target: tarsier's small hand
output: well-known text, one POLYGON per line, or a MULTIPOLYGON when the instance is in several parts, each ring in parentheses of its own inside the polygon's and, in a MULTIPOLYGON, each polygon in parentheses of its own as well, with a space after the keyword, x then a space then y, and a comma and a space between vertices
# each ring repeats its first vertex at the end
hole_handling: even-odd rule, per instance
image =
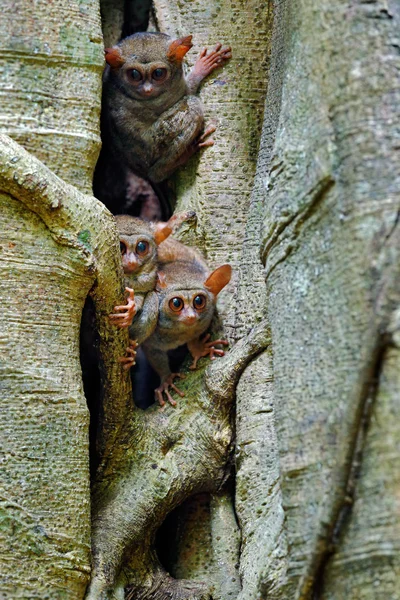
POLYGON ((128 293, 127 303, 126 305, 116 306, 114 307, 114 311, 121 311, 109 315, 111 322, 116 326, 120 328, 126 328, 130 326, 136 313, 136 308, 134 294, 134 290, 127 287, 125 288, 128 293))
POLYGON ((221 43, 217 43, 214 49, 210 50, 203 48, 193 68, 193 74, 197 77, 195 78, 203 79, 217 68, 225 64, 232 56, 231 46, 223 47, 221 43))
POLYGON ((211 334, 207 334, 203 339, 199 338, 191 341, 187 344, 189 350, 194 360, 193 361, 189 368, 192 370, 196 369, 198 360, 202 357, 209 355, 211 360, 214 360, 216 356, 224 356, 225 352, 223 350, 213 347, 216 345, 228 346, 229 342, 221 339, 210 341, 211 334))
POLYGON ((216 131, 216 127, 213 125, 208 125, 201 136, 197 139, 195 143, 196 145, 196 149, 199 149, 205 147, 209 147, 214 145, 214 140, 210 138, 211 139, 206 139, 208 136, 216 131))
POLYGON ((134 340, 129 340, 129 346, 130 347, 126 348, 127 356, 122 357, 117 360, 121 363, 123 363, 123 367, 125 370, 129 370, 130 368, 136 364, 136 350, 138 346, 138 343, 134 340))
POLYGON ((186 377, 182 374, 178 373, 171 373, 160 385, 159 387, 155 389, 155 397, 161 406, 165 406, 165 401, 163 397, 164 392, 168 401, 172 406, 176 406, 176 401, 172 397, 168 390, 170 388, 174 390, 180 397, 184 397, 184 393, 177 388, 173 382, 176 377, 183 379, 186 377))

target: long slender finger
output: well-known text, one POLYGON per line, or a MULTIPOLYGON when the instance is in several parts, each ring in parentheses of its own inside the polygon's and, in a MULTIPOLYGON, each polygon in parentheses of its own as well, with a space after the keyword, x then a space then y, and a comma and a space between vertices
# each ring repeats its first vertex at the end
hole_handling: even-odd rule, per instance
POLYGON ((172 397, 168 391, 169 390, 164 390, 165 393, 167 397, 168 402, 173 406, 176 406, 177 403, 176 402, 172 397))
POLYGON ((114 324, 119 325, 124 322, 128 322, 126 315, 110 315, 109 318, 114 324))
POLYGON ((126 364, 130 364, 128 363, 134 364, 135 362, 135 361, 134 357, 121 357, 117 360, 121 363, 126 364))
POLYGON ((211 139, 203 142, 200 142, 198 145, 199 148, 206 147, 210 147, 214 145, 214 141, 211 139))
POLYGON ((216 67, 221 65, 225 62, 226 58, 224 56, 218 55, 211 55, 204 60, 204 65, 209 68, 216 68, 216 67))
POLYGON ((217 349, 213 348, 211 354, 213 355, 215 354, 219 356, 224 356, 225 354, 226 353, 222 350, 217 349))
POLYGON ((128 310, 129 307, 132 306, 132 302, 127 301, 129 302, 128 303, 124 305, 115 306, 114 308, 115 312, 117 310, 128 310))
POLYGON ((202 58, 206 56, 207 54, 207 48, 205 47, 204 46, 200 53, 199 57, 202 58))
POLYGON ((222 44, 218 42, 215 47, 214 50, 214 52, 218 52, 222 46, 222 44))
POLYGON ((212 124, 211 124, 209 125, 208 125, 203 133, 200 137, 200 141, 202 140, 207 136, 215 132, 216 130, 216 126, 212 124))
MULTIPOLYGON (((126 311, 124 312, 128 311, 129 308, 128 305, 123 305, 125 306, 116 306, 114 307, 114 311, 126 311)), ((118 313, 114 313, 112 314, 116 314, 118 313)))
POLYGON ((206 348, 207 347, 210 347, 216 345, 221 345, 228 346, 229 344, 230 343, 226 340, 216 340, 205 343, 206 348))
POLYGON ((133 367, 136 363, 135 361, 127 363, 126 363, 122 365, 124 370, 128 370, 133 367))
POLYGON ((185 394, 181 391, 172 383, 171 382, 170 386, 180 397, 184 397, 185 394))
POLYGON ((162 395, 162 391, 158 389, 156 389, 155 392, 155 397, 161 407, 163 407, 165 404, 165 402, 162 395))
POLYGON ((220 60, 220 57, 217 55, 212 54, 204 58, 203 63, 204 66, 208 68, 212 66, 215 62, 220 60))

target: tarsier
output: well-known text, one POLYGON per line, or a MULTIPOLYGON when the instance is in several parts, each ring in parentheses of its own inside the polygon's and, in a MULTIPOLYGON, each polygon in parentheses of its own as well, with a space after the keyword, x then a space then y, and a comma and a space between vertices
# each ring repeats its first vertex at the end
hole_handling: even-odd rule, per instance
POLYGON ((151 336, 145 340, 143 347, 146 357, 161 379, 161 385, 154 391, 159 404, 164 406, 163 392, 172 406, 176 404, 169 392, 170 387, 181 396, 183 395, 173 382, 175 377, 183 377, 178 373, 171 373, 167 351, 186 344, 193 358, 191 369, 195 369, 199 358, 209 355, 212 360, 215 355, 223 356, 225 351, 215 348, 216 345, 228 345, 227 341, 221 339, 210 341, 210 335, 200 338, 210 326, 215 311, 217 295, 229 283, 231 276, 231 266, 226 264, 211 272, 199 252, 171 238, 160 244, 158 254, 159 268, 156 292, 158 296, 158 318, 157 325, 151 336))
MULTIPOLYGON (((103 110, 103 150, 98 165, 95 193, 114 213, 119 212, 115 198, 125 194, 130 172, 154 184, 164 181, 199 149, 214 144, 208 136, 216 129, 212 126, 205 127, 202 105, 195 95, 202 80, 231 57, 231 49, 217 44, 212 51, 203 50, 190 74, 185 78, 182 65, 184 56, 192 46, 190 36, 175 40, 162 33, 139 33, 125 39, 106 52, 107 66, 104 79, 103 110), (114 180, 119 186, 117 195, 111 185, 114 180)), ((146 567, 146 585, 154 586, 157 598, 176 597, 168 588, 170 579, 158 563, 153 547, 155 531, 167 514, 159 497, 165 498, 170 511, 189 495, 200 490, 218 489, 225 477, 225 463, 231 441, 229 407, 226 402, 218 405, 220 419, 216 419, 215 406, 209 401, 199 409, 201 424, 210 423, 194 443, 182 443, 185 432, 179 431, 178 442, 166 446, 160 432, 160 410, 145 415, 147 428, 154 414, 156 423, 147 437, 159 451, 160 467, 166 455, 171 468, 161 469, 155 461, 150 465, 141 453, 140 472, 132 469, 128 458, 120 472, 119 453, 111 453, 103 473, 108 482, 105 490, 99 485, 93 523, 93 575, 87 598, 97 600, 111 596, 113 587, 122 583, 125 576, 120 570, 125 558, 137 551, 146 567), (198 461, 199 473, 187 458, 190 452, 199 453, 205 460, 198 461), (147 474, 157 471, 156 484, 147 474), (176 486, 177 475, 181 478, 182 486, 176 486)), ((165 223, 148 223, 126 215, 117 216, 123 266, 129 297, 127 305, 116 307, 110 320, 120 327, 128 327, 131 340, 127 357, 120 358, 126 369, 134 364, 136 344, 141 344, 147 358, 162 380, 154 394, 160 405, 176 404, 169 389, 183 396, 173 380, 183 375, 171 372, 167 352, 185 343, 193 358, 190 368, 195 369, 199 358, 222 356, 225 350, 215 347, 228 345, 225 340, 211 341, 207 332, 215 313, 217 296, 231 279, 231 267, 226 263, 212 272, 199 252, 169 237, 178 222, 191 218, 192 213, 179 213, 165 223)), ((142 412, 136 410, 133 417, 123 424, 125 440, 132 441, 131 458, 136 459, 136 447, 142 452, 135 436, 142 412)), ((138 594, 127 587, 127 597, 154 597, 138 594)), ((182 418, 177 411, 169 411, 176 417, 182 418)), ((229 383, 239 371, 235 369, 229 383)))
POLYGON ((211 145, 211 140, 205 140, 206 135, 214 131, 214 127, 208 127, 203 134, 204 124, 203 110, 200 101, 195 95, 202 80, 231 57, 231 48, 223 48, 220 43, 210 52, 204 49, 188 77, 184 77, 182 62, 185 55, 192 46, 192 35, 174 40, 164 33, 138 33, 124 39, 115 46, 106 50, 106 61, 109 67, 104 80, 106 109, 112 130, 114 150, 133 171, 157 183, 168 177, 196 151, 203 146, 211 145))
POLYGON ((127 284, 135 289, 135 313, 132 309, 133 294, 131 288, 127 286, 130 296, 127 305, 115 307, 115 313, 109 317, 119 327, 129 327, 130 346, 127 350, 128 356, 120 359, 128 368, 134 364, 136 346, 142 344, 146 357, 161 379, 161 385, 154 391, 160 404, 164 406, 163 392, 172 405, 176 404, 169 392, 169 387, 182 394, 172 381, 182 375, 170 371, 167 351, 186 344, 194 360, 190 368, 195 368, 199 358, 208 355, 213 359, 215 355, 223 356, 224 351, 214 346, 228 344, 225 340, 209 341, 210 336, 200 339, 210 325, 215 309, 217 295, 230 280, 232 267, 223 265, 211 273, 205 261, 197 251, 172 239, 166 239, 177 225, 194 217, 193 211, 175 214, 167 223, 150 224, 126 215, 116 216, 119 231, 123 266, 127 284))
POLYGON ((158 266, 157 253, 158 246, 182 223, 195 221, 196 215, 194 211, 185 211, 175 214, 168 222, 148 223, 138 218, 127 215, 116 215, 116 221, 120 236, 120 246, 122 262, 125 278, 126 290, 129 294, 127 304, 115 307, 110 319, 114 324, 121 328, 129 327, 130 341, 130 347, 126 349, 128 356, 120 359, 128 369, 135 363, 136 347, 149 337, 156 327, 158 315, 158 302, 155 290, 157 279, 157 270, 158 266))
MULTIPOLYGON (((137 33, 122 40, 115 46, 105 50, 107 66, 104 77, 102 120, 103 149, 99 162, 95 179, 95 195, 113 210, 113 200, 121 194, 121 189, 115 190, 116 180, 120 188, 127 185, 121 176, 125 168, 125 178, 129 170, 153 183, 162 182, 189 159, 198 149, 214 144, 206 137, 216 130, 211 124, 205 128, 202 104, 195 94, 204 78, 231 58, 231 49, 218 43, 213 50, 203 49, 191 72, 185 78, 183 68, 183 58, 192 46, 190 35, 176 40, 163 33, 137 33)), ((121 206, 112 212, 120 212, 121 206)))

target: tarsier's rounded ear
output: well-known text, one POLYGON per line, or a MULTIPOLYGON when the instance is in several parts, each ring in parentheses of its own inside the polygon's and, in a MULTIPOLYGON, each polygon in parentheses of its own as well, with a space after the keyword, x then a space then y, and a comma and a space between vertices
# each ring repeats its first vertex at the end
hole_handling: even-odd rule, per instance
POLYGON ((170 45, 168 50, 167 57, 170 61, 182 62, 183 59, 186 53, 192 48, 193 44, 191 43, 192 35, 188 35, 190 36, 183 37, 172 41, 170 45))
POLYGON ((108 64, 113 68, 117 68, 121 66, 125 62, 120 53, 120 51, 118 47, 114 46, 114 47, 105 49, 105 59, 108 64))
POLYGON ((216 297, 222 289, 228 284, 231 278, 232 270, 231 266, 228 264, 226 264, 221 266, 211 273, 204 284, 206 288, 212 292, 216 297))
POLYGON ((169 222, 158 222, 155 227, 154 237, 156 245, 158 245, 166 239, 172 233, 172 229, 168 223, 169 222))

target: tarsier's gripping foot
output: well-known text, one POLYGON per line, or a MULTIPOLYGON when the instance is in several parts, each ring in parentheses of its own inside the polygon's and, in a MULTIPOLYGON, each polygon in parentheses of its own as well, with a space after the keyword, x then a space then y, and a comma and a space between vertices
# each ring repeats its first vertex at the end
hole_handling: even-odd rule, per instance
POLYGON ((130 368, 136 364, 136 350, 138 346, 138 343, 134 340, 129 340, 129 346, 130 347, 126 348, 127 356, 122 357, 118 359, 120 361, 119 362, 123 363, 123 367, 125 370, 129 370, 130 368))
POLYGON ((115 313, 109 315, 111 322, 116 326, 120 328, 126 328, 130 326, 136 313, 136 308, 134 294, 134 290, 128 287, 124 288, 128 292, 127 305, 115 306, 114 309, 115 313))
POLYGON ((187 344, 189 350, 193 358, 193 363, 188 367, 192 370, 196 369, 198 360, 202 357, 209 355, 211 360, 214 360, 216 356, 224 356, 225 352, 221 349, 215 348, 215 345, 229 346, 229 342, 225 340, 221 339, 210 341, 211 334, 207 334, 203 339, 199 338, 191 341, 187 344))
POLYGON ((193 74, 197 79, 202 80, 217 68, 225 64, 232 56, 231 47, 227 46, 223 47, 221 43, 217 43, 214 49, 210 50, 203 48, 193 68, 193 74))
POLYGON ((213 125, 208 125, 207 127, 201 136, 197 139, 195 143, 196 145, 196 150, 205 147, 209 147, 214 145, 214 140, 212 139, 206 139, 208 135, 212 134, 216 131, 216 127, 213 125))
POLYGON ((165 401, 163 397, 164 392, 168 401, 172 406, 176 406, 176 401, 172 397, 168 390, 170 388, 174 390, 180 397, 184 397, 184 393, 177 388, 173 382, 176 377, 183 379, 186 377, 182 374, 178 373, 171 373, 160 385, 159 387, 155 389, 155 397, 161 406, 165 406, 165 401))

